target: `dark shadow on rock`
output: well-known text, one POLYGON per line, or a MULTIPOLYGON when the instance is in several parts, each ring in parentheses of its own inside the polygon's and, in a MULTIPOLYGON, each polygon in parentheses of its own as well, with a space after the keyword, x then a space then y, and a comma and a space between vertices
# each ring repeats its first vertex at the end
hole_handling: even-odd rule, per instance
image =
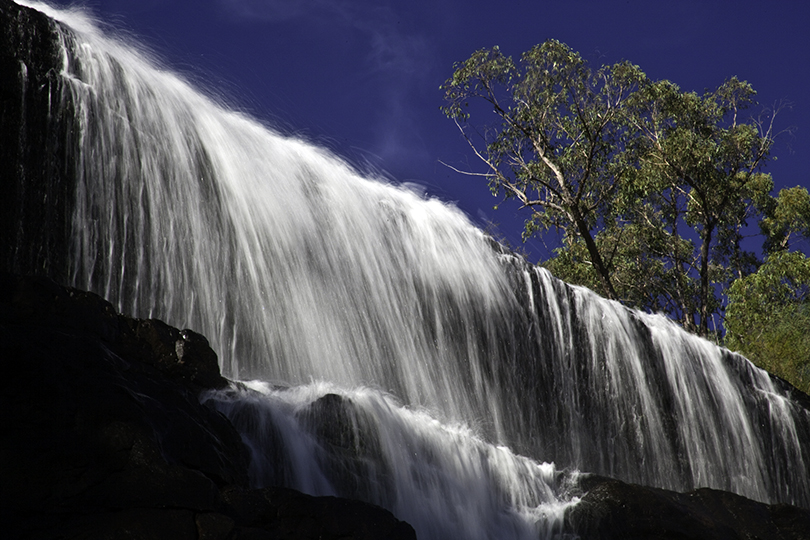
POLYGON ((0 274, 0 396, 0 431, 4 436, 0 451, 0 508, 3 538, 156 538, 160 539, 319 538, 414 538, 414 530, 381 508, 359 502, 306 496, 291 490, 250 490, 248 483, 248 454, 238 433, 224 416, 199 401, 201 391, 225 387, 229 382, 220 376, 216 357, 204 337, 187 330, 181 331, 155 320, 135 320, 116 314, 111 305, 96 295, 56 285, 47 279, 0 274))
POLYGON ((62 101, 62 82, 58 72, 64 59, 54 29, 54 22, 40 12, 20 6, 9 0, 0 0, 0 194, 0 270, 23 273, 33 269, 61 280, 65 277, 71 213, 75 188, 75 164, 69 158, 74 117, 73 105, 62 101))
POLYGON ((584 493, 580 502, 565 514, 565 528, 567 533, 589 540, 803 540, 810 538, 810 511, 787 505, 767 505, 727 492, 703 488, 687 493, 681 493, 629 484, 615 480, 594 475, 584 477, 580 486, 584 493))

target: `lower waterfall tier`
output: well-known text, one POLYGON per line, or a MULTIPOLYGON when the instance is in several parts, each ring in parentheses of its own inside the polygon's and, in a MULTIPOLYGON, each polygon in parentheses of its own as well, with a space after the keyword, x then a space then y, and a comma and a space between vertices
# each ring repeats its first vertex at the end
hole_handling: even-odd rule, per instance
POLYGON ((366 389, 343 392, 321 384, 275 389, 264 383, 231 383, 220 378, 204 336, 170 327, 156 320, 137 320, 117 315, 110 305, 95 295, 59 286, 48 280, 0 274, 0 365, 5 376, 0 421, 5 435, 0 490, 4 539, 109 538, 128 530, 128 538, 161 540, 346 538, 363 539, 518 538, 619 540, 630 537, 662 539, 678 535, 709 540, 755 537, 800 540, 810 531, 810 511, 783 505, 767 506, 726 492, 703 490, 684 495, 593 476, 561 472, 484 443, 463 426, 445 426, 421 412, 401 408, 390 396, 366 389), (395 517, 381 507, 349 499, 306 495, 281 486, 306 486, 317 494, 343 492, 393 508, 395 517), (229 412, 236 427, 211 406, 229 412), (412 519, 415 530, 399 519, 412 519))

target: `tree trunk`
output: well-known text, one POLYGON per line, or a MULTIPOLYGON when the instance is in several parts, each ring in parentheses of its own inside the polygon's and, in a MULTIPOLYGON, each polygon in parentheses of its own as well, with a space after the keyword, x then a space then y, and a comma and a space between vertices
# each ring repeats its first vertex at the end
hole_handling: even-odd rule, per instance
POLYGON ((709 224, 704 224, 701 249, 700 278, 700 296, 699 300, 700 306, 700 321, 698 335, 704 337, 708 336, 708 330, 709 308, 708 302, 710 285, 709 282, 709 251, 713 230, 713 226, 709 224))
POLYGON ((618 300, 618 297, 613 287, 609 272, 599 252, 595 242, 588 227, 577 206, 572 206, 571 211, 572 217, 580 234, 585 242, 592 263, 599 277, 607 297, 612 300, 618 300))

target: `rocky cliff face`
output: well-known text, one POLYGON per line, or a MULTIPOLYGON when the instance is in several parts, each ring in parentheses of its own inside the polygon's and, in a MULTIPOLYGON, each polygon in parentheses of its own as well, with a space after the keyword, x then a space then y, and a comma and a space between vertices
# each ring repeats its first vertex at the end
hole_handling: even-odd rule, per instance
POLYGON ((72 126, 71 104, 61 102, 62 96, 58 74, 63 62, 52 21, 40 13, 17 5, 9 0, 1 0, 0 8, 0 190, 4 194, 0 199, 0 269, 19 272, 35 270, 60 279, 65 273, 65 255, 68 244, 70 207, 74 188, 72 166, 67 156, 72 126))
POLYGON ((810 538, 810 511, 787 505, 765 505, 728 492, 702 488, 686 494, 629 484, 602 477, 592 476, 583 479, 581 485, 583 496, 581 502, 566 514, 565 532, 585 540, 744 540, 748 539, 797 540, 810 538))

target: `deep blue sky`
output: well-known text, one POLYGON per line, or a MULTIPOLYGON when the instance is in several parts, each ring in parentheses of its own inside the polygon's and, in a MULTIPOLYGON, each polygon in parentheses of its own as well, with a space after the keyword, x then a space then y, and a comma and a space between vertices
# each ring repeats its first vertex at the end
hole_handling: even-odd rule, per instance
MULTIPOLYGON (((361 168, 379 170, 395 181, 419 183, 431 195, 455 203, 481 225, 488 219, 500 224, 500 234, 519 245, 522 217, 507 209, 492 210, 496 202, 482 180, 453 173, 439 161, 464 169, 478 166, 453 123, 439 112, 443 97, 439 87, 451 74, 453 63, 467 58, 476 49, 496 45, 513 57, 551 37, 566 43, 595 65, 627 60, 639 65, 651 78, 672 80, 683 89, 701 91, 735 75, 753 85, 763 106, 785 101, 793 104, 778 116, 777 128, 795 130, 779 138, 773 154, 779 158, 767 167, 778 187, 810 184, 810 3, 793 0, 760 1, 548 0, 432 0, 400 0, 87 0, 81 3, 101 20, 134 35, 176 69, 217 92, 255 117, 288 133, 295 133, 331 149, 361 168)), ((533 261, 544 252, 538 240, 526 246, 533 261)))

